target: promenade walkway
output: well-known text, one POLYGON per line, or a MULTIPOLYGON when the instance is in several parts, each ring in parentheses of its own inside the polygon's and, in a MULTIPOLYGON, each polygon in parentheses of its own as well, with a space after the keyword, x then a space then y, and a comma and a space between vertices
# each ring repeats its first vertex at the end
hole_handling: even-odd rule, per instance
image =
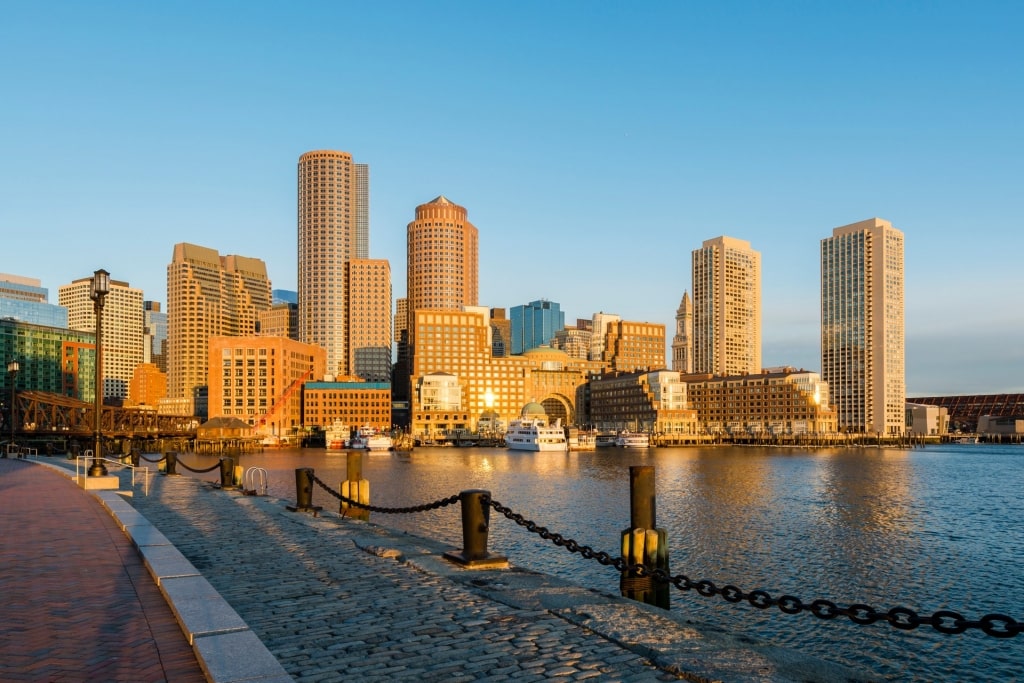
POLYGON ((193 651, 162 594, 146 570, 136 549, 95 497, 87 494, 67 477, 27 460, 0 459, 0 681, 73 681, 201 683, 206 680, 193 651))
MULTIPOLYGON (((326 511, 318 517, 285 509, 288 501, 243 495, 188 476, 157 476, 146 495, 138 485, 127 502, 192 565, 244 623, 239 627, 254 635, 288 674, 271 679, 312 683, 331 681, 545 681, 549 679, 617 681, 865 681, 853 672, 746 639, 695 628, 675 612, 662 611, 522 569, 467 571, 441 558, 449 547, 372 524, 341 518, 326 511)), ((81 648, 103 637, 123 641, 124 632, 81 635, 78 625, 67 625, 68 639, 81 648)), ((83 513, 57 505, 41 515, 53 526, 83 513)), ((60 556, 79 540, 72 534, 50 541, 49 553, 60 556)), ((17 516, 4 490, 1 504, 7 537, 17 516)), ((84 499, 95 515, 103 514, 88 492, 63 489, 63 497, 84 499)), ((79 680, 74 678, 7 677, 8 669, 0 669, 1 680, 79 680)), ((7 540, 2 547, 4 564, 16 549, 7 540)), ((5 601, 3 659, 7 661, 7 610, 5 601)), ((90 589, 79 575, 76 586, 63 595, 90 589)), ((175 637, 162 632, 161 640, 183 642, 180 632, 175 637)), ((167 674, 166 681, 192 680, 167 674)), ((80 680, 123 680, 101 676, 80 680)))

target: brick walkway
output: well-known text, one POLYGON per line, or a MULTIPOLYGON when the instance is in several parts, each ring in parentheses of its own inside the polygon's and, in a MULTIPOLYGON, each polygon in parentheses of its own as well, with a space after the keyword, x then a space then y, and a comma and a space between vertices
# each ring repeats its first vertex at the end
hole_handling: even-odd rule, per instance
POLYGON ((99 502, 69 479, 45 467, 14 459, 0 459, 0 681, 73 681, 198 683, 206 680, 192 650, 161 593, 141 562, 138 552, 99 502))

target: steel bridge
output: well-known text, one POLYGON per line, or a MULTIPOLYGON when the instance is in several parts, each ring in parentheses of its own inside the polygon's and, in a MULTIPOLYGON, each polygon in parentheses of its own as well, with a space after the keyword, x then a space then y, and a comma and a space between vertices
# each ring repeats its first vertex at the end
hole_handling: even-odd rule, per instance
MULTIPOLYGON (((57 394, 35 391, 18 391, 14 400, 14 425, 16 434, 23 437, 56 438, 84 438, 92 435, 95 427, 95 404, 57 394)), ((174 437, 195 438, 198 419, 192 416, 179 416, 159 415, 153 410, 107 406, 101 407, 100 430, 105 438, 157 438, 174 437)), ((11 426, 7 424, 4 431, 8 434, 11 426)))

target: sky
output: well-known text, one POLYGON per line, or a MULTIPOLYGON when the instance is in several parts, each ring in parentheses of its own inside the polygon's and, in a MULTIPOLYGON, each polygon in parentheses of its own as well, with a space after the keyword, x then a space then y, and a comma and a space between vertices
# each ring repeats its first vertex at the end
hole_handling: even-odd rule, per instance
POLYGON ((559 303, 568 324, 602 310, 628 320, 664 323, 670 345, 681 295, 692 288, 690 254, 706 240, 723 235, 746 240, 762 255, 763 364, 820 370, 820 242, 836 227, 878 216, 904 232, 907 396, 1024 392, 1024 235, 1024 5, 1014 2, 655 2, 565 1, 467 2, 23 2, 0 0, 0 271, 40 279, 55 304, 58 287, 103 268, 156 301, 166 301, 166 269, 177 242, 265 260, 274 289, 296 288, 296 164, 301 153, 317 149, 345 150, 370 168, 370 257, 390 260, 395 299, 405 295, 405 232, 417 206, 442 194, 464 207, 480 234, 480 305, 509 308, 542 298, 559 303))

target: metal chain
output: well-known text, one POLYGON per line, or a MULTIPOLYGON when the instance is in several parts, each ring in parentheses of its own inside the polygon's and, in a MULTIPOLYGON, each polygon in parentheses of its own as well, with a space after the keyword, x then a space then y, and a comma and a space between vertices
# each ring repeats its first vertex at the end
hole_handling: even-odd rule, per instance
POLYGON ((204 469, 195 469, 190 467, 182 461, 178 460, 177 464, 190 471, 194 473, 207 473, 219 468, 221 466, 219 462, 212 466, 208 468, 204 469))
POLYGON ((158 463, 162 462, 166 460, 167 456, 165 455, 158 459, 150 459, 144 455, 140 454, 141 459, 151 463, 158 463))
POLYGON ((456 495, 429 503, 405 508, 391 508, 374 506, 358 502, 344 496, 340 493, 330 488, 327 484, 313 474, 313 480, 328 493, 340 501, 354 507, 367 510, 371 512, 394 514, 422 512, 441 508, 455 503, 459 501, 460 497, 456 495))
POLYGON ((662 569, 650 569, 641 564, 631 564, 621 557, 615 557, 554 533, 491 499, 486 503, 510 520, 558 546, 579 554, 586 559, 595 559, 602 565, 615 567, 620 573, 629 573, 640 577, 648 576, 660 582, 672 584, 681 591, 694 590, 705 598, 719 595, 729 603, 747 602, 758 610, 776 606, 785 614, 810 613, 824 621, 843 615, 856 624, 865 625, 883 621, 900 630, 912 630, 920 626, 929 626, 943 634, 960 634, 970 629, 977 629, 994 638, 1012 638, 1024 631, 1024 622, 1003 614, 988 614, 976 621, 970 621, 957 612, 945 610, 936 611, 930 616, 921 616, 913 610, 903 607, 895 607, 883 612, 864 604, 852 604, 844 608, 828 600, 818 599, 806 604, 793 595, 783 595, 776 599, 765 591, 755 590, 747 593, 732 584, 719 588, 710 580, 693 581, 683 574, 673 576, 662 569))

